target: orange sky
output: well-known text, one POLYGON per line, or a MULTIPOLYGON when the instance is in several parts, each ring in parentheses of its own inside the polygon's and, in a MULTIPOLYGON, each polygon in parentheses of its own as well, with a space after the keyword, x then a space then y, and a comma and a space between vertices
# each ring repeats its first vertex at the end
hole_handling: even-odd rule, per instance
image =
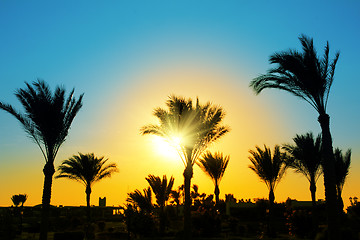
MULTIPOLYGON (((174 176, 176 187, 183 183, 183 165, 180 159, 164 156, 153 143, 153 136, 140 136, 140 127, 157 121, 152 115, 154 107, 163 107, 170 93, 220 105, 227 113, 223 123, 230 126, 231 131, 211 146, 211 150, 230 155, 230 161, 220 186, 220 198, 231 192, 238 198, 261 198, 269 196, 267 188, 249 168, 248 150, 265 144, 273 149, 275 144, 291 143, 293 136, 311 131, 316 135, 320 132, 316 111, 307 103, 287 93, 274 90, 265 91, 256 97, 248 86, 251 80, 269 69, 268 57, 273 53, 291 48, 301 49, 298 36, 303 33, 312 37, 320 55, 329 40, 331 57, 339 49, 341 53, 328 103, 334 147, 352 150, 352 166, 342 194, 345 205, 349 204, 349 197, 359 196, 360 174, 360 127, 358 65, 360 35, 358 29, 360 3, 331 2, 326 4, 313 1, 305 4, 294 1, 225 1, 141 1, 111 1, 102 2, 89 0, 65 2, 34 1, 0 1, 0 100, 21 109, 13 91, 24 86, 24 81, 31 82, 39 78, 44 79, 53 88, 57 85, 64 85, 68 92, 75 86, 75 96, 85 93, 83 107, 73 122, 68 138, 59 151, 55 165, 79 152, 104 156, 118 164, 119 173, 94 185, 91 203, 97 206, 99 197, 107 197, 107 204, 116 206, 124 203, 128 192, 147 187, 145 178, 148 174, 174 176)), ((15 118, 1 110, 0 115, 0 206, 11 206, 11 195, 23 193, 28 194, 27 206, 39 204, 42 196, 44 159, 38 147, 28 138, 15 118)), ((85 205, 85 188, 77 182, 65 179, 54 179, 51 203, 55 205, 85 205)), ((303 200, 310 200, 309 184, 304 177, 289 170, 277 187, 275 193, 276 201, 285 201, 287 197, 303 200)), ((212 181, 194 165, 195 172, 191 183, 199 184, 199 191, 211 194, 214 188, 212 181)), ((323 181, 319 179, 317 197, 324 198, 323 181)))

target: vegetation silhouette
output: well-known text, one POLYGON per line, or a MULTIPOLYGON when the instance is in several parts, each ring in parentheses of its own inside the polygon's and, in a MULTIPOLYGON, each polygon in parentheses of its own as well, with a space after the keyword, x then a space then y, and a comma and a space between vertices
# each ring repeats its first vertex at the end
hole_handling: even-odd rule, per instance
POLYGON ((62 162, 58 169, 59 174, 54 178, 67 178, 78 181, 84 185, 86 189, 85 191, 86 195, 87 213, 87 220, 89 224, 91 221, 90 197, 92 190, 93 184, 97 182, 106 177, 111 177, 113 173, 118 172, 117 165, 114 163, 106 164, 108 160, 103 157, 97 157, 92 153, 85 154, 79 153, 78 155, 74 155, 70 158, 62 162))
POLYGON ((249 168, 255 172, 264 183, 265 183, 269 190, 269 219, 267 229, 267 235, 273 238, 274 234, 272 227, 270 226, 272 221, 271 217, 275 199, 274 191, 277 185, 285 173, 286 169, 286 158, 285 154, 280 151, 280 148, 277 144, 274 148, 273 155, 270 149, 264 144, 264 150, 257 146, 256 147, 256 151, 252 150, 248 150, 250 154, 249 159, 253 165, 249 165, 249 168))
POLYGON ((211 178, 215 186, 214 192, 216 205, 220 204, 219 203, 219 196, 220 192, 219 185, 227 166, 229 162, 230 157, 229 156, 225 156, 224 157, 222 153, 217 152, 213 154, 209 151, 207 151, 207 152, 203 154, 201 158, 196 162, 199 167, 211 178))
POLYGON ((128 197, 127 197, 126 201, 131 204, 134 208, 146 213, 151 213, 154 207, 152 203, 152 192, 150 187, 143 189, 144 194, 142 194, 137 188, 134 192, 128 193, 128 197))
POLYGON ((256 151, 252 150, 248 150, 251 155, 249 158, 252 164, 248 167, 255 172, 264 183, 265 183, 269 190, 269 197, 270 205, 273 205, 275 198, 274 191, 277 185, 283 176, 286 170, 286 159, 284 154, 280 150, 280 148, 277 144, 274 149, 274 153, 272 154, 270 149, 264 144, 264 150, 257 146, 256 147, 256 151))
POLYGON ((38 80, 31 85, 25 81, 26 88, 16 90, 15 94, 22 105, 24 109, 24 113, 15 110, 11 105, 0 102, 0 108, 14 116, 22 125, 25 131, 28 135, 39 147, 45 159, 45 164, 43 171, 45 177, 44 181, 42 201, 42 208, 40 240, 47 240, 49 212, 51 196, 52 178, 55 171, 54 164, 55 158, 61 145, 65 141, 72 122, 82 106, 83 93, 77 100, 74 96, 74 88, 66 99, 65 95, 65 91, 64 87, 56 87, 54 92, 52 93, 48 84, 42 80, 38 80))
POLYGON ((160 235, 162 236, 164 235, 166 219, 165 210, 166 203, 169 199, 172 189, 174 182, 174 178, 172 177, 171 176, 168 183, 167 178, 165 174, 162 179, 162 181, 160 177, 156 176, 150 174, 146 179, 148 182, 154 194, 155 194, 156 202, 159 208, 160 212, 159 211, 160 223, 160 235))
POLYGON ((194 105, 192 100, 171 95, 166 103, 168 110, 157 108, 154 111, 154 115, 159 119, 159 124, 155 124, 147 125, 141 128, 141 134, 153 134, 162 137, 172 144, 180 146, 175 146, 185 166, 184 174, 184 191, 185 195, 184 210, 184 239, 191 239, 191 198, 190 194, 191 180, 193 176, 193 166, 196 161, 206 149, 208 145, 221 137, 229 131, 229 127, 220 125, 225 115, 223 109, 219 106, 212 106, 211 102, 201 106, 198 98, 194 105), (174 139, 180 140, 180 143, 174 143, 174 139))
POLYGON ((342 190, 349 172, 351 161, 351 151, 349 148, 344 155, 341 150, 339 148, 335 148, 334 152, 335 164, 336 184, 336 186, 338 201, 340 212, 341 213, 343 213, 344 204, 343 203, 342 194, 342 190))
POLYGON ((23 215, 23 206, 26 201, 28 197, 27 194, 17 194, 12 196, 11 199, 16 208, 16 214, 18 214, 20 219, 19 228, 20 235, 22 233, 22 229, 23 215), (20 209, 18 209, 18 207, 21 203, 20 209))
POLYGON ((269 60, 271 64, 276 64, 277 66, 268 70, 267 74, 261 75, 251 81, 250 85, 257 95, 263 90, 267 88, 273 88, 287 91, 309 103, 319 114, 318 120, 322 130, 322 151, 323 153, 322 164, 324 175, 325 197, 326 197, 328 220, 328 239, 340 239, 339 223, 337 207, 337 199, 335 177, 335 165, 330 127, 330 118, 326 110, 330 89, 334 79, 335 68, 339 57, 339 52, 336 53, 332 62, 329 58, 329 43, 326 44, 323 57, 318 57, 317 53, 314 47, 313 39, 301 34, 299 38, 302 45, 302 53, 295 50, 290 50, 276 53, 270 56, 269 60))
POLYGON ((296 135, 293 139, 295 145, 287 144, 283 144, 283 149, 287 152, 289 157, 289 161, 287 161, 287 165, 291 168, 295 170, 295 172, 303 174, 306 177, 310 184, 310 189, 313 208, 316 204, 316 183, 318 179, 322 174, 321 161, 321 135, 318 135, 315 140, 312 131, 303 135, 296 135))

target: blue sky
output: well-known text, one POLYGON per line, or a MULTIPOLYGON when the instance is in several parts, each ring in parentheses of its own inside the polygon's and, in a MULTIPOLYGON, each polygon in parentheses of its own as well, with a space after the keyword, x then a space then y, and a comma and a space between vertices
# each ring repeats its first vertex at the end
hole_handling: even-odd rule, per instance
MULTIPOLYGON (((248 85, 250 80, 269 69, 268 56, 277 51, 300 47, 298 36, 303 33, 314 38, 318 52, 322 55, 326 40, 330 42, 331 55, 340 50, 340 59, 338 63, 328 106, 331 119, 334 146, 353 149, 353 170, 359 172, 360 142, 359 79, 358 75, 360 50, 358 46, 360 39, 360 3, 355 1, 157 1, 0 1, 0 100, 19 107, 13 92, 24 85, 24 81, 31 82, 39 78, 44 79, 53 87, 61 83, 68 89, 75 87, 76 94, 85 93, 84 106, 70 131, 69 142, 64 145, 57 162, 79 151, 97 151, 104 155, 111 155, 126 171, 126 160, 131 158, 132 153, 127 151, 126 140, 117 142, 113 140, 122 136, 139 135, 138 130, 147 120, 137 123, 137 119, 151 115, 152 109, 163 104, 169 94, 177 93, 190 97, 212 96, 210 100, 226 106, 233 131, 231 139, 242 138, 250 139, 241 154, 233 148, 225 148, 236 161, 243 161, 247 167, 247 150, 256 144, 280 144, 290 141, 295 134, 310 131, 318 133, 320 129, 316 120, 317 114, 310 106, 289 94, 276 91, 266 91, 258 96, 254 95, 248 85), (236 124, 251 118, 252 111, 257 114, 257 130, 253 130, 254 136, 242 136, 242 128, 237 128, 236 124), (190 78, 197 76, 213 77, 218 73, 229 78, 195 81, 190 78), (179 76, 196 72, 188 79, 179 82, 179 76), (243 107, 254 103, 252 110, 240 112, 243 107), (261 136, 260 129, 272 129, 270 133, 261 136), (227 96, 232 105, 219 96, 227 96), (112 142, 106 145, 99 146, 108 139, 112 142), (134 122, 133 128, 123 126, 134 122), (224 91, 218 94, 213 88, 224 91), (237 121, 233 116, 241 116, 237 121)), ((14 118, 0 111, 0 171, 10 172, 17 168, 31 166, 40 174, 42 162, 39 150, 24 134, 14 118)), ((0 198, 0 205, 9 204, 10 189, 0 198)), ((142 184, 128 184, 122 196, 135 188, 142 188, 142 184)), ((26 192, 18 183, 14 184, 14 190, 26 192)), ((34 198, 34 203, 39 201, 39 193, 33 192, 34 198)), ((0 188, 5 179, 11 179, 6 173, 0 181, 0 188)), ((352 181, 359 183, 360 179, 350 175, 352 181)), ((134 140, 138 146, 141 140, 134 140)))

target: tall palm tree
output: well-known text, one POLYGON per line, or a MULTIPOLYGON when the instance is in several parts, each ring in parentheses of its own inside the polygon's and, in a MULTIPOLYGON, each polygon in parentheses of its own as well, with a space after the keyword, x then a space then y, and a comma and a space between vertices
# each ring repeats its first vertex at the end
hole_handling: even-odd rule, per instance
POLYGON ((193 166, 198 158, 208 146, 208 145, 221 137, 229 131, 228 126, 221 126, 220 124, 223 119, 225 114, 222 108, 218 106, 212 106, 211 102, 204 105, 200 104, 198 98, 194 105, 192 100, 171 95, 166 103, 168 110, 160 108, 155 108, 154 115, 159 119, 159 124, 153 124, 144 126, 141 130, 141 134, 153 134, 162 137, 174 145, 180 145, 175 147, 179 154, 185 166, 184 174, 184 190, 185 194, 184 213, 184 228, 185 238, 191 239, 191 214, 190 210, 191 204, 191 198, 190 194, 191 180, 193 176, 193 166), (180 143, 174 143, 174 139, 180 139, 180 143))
POLYGON ((343 212, 343 208, 344 206, 342 198, 342 190, 345 183, 345 181, 349 172, 351 161, 351 151, 349 148, 344 155, 341 150, 339 148, 335 148, 334 152, 335 164, 336 184, 337 193, 339 208, 340 208, 340 212, 343 212))
POLYGON ((74 88, 66 99, 65 94, 65 88, 57 86, 53 94, 46 82, 39 80, 30 85, 28 82, 25 89, 18 89, 15 94, 22 105, 25 113, 15 110, 11 105, 0 102, 0 108, 14 116, 22 125, 25 131, 34 141, 39 147, 45 159, 45 164, 43 171, 45 177, 44 181, 42 201, 42 210, 40 236, 40 240, 46 240, 48 229, 49 211, 51 196, 52 178, 55 171, 54 164, 55 158, 61 145, 65 141, 72 122, 82 106, 83 93, 77 100, 74 96, 74 88))
POLYGON ((153 209, 152 199, 152 195, 151 188, 149 187, 145 189, 143 189, 144 194, 142 194, 137 188, 134 192, 128 193, 128 199, 127 197, 126 201, 132 204, 136 207, 140 209, 141 212, 147 213, 151 213, 151 212, 153 209))
POLYGON ((328 217, 328 239, 340 239, 339 223, 337 215, 336 205, 337 199, 336 193, 334 160, 331 134, 330 129, 330 118, 326 111, 329 93, 334 77, 335 69, 339 56, 339 52, 336 53, 333 60, 329 60, 329 44, 326 45, 324 56, 319 58, 314 47, 313 39, 301 34, 299 38, 302 45, 303 51, 290 50, 273 54, 269 60, 271 64, 276 64, 277 66, 269 70, 267 74, 261 75, 251 81, 250 85, 254 90, 256 94, 267 88, 273 88, 287 91, 309 103, 319 114, 318 120, 322 130, 322 140, 324 183, 328 217))
POLYGON ((285 172, 286 168, 285 159, 285 155, 280 151, 280 147, 277 145, 275 146, 273 156, 270 149, 264 144, 264 150, 257 146, 256 147, 256 151, 252 150, 248 150, 251 155, 249 158, 252 164, 248 167, 255 172, 264 183, 265 183, 269 190, 269 196, 270 208, 274 203, 275 198, 274 191, 277 185, 283 176, 285 172))
POLYGON ((94 153, 84 154, 80 153, 77 155, 73 155, 70 159, 64 160, 58 168, 59 174, 54 178, 67 178, 75 180, 81 183, 85 186, 86 199, 87 207, 87 218, 89 223, 91 218, 90 209, 90 196, 92 191, 92 187, 94 183, 99 181, 104 178, 109 177, 114 173, 118 171, 117 167, 115 163, 106 164, 108 160, 103 157, 95 157, 94 153))
POLYGON ((219 201, 219 196, 220 192, 219 187, 220 182, 223 176, 229 161, 230 156, 225 156, 224 157, 222 153, 215 152, 217 153, 213 154, 209 151, 207 151, 207 152, 203 154, 202 158, 197 161, 197 165, 212 179, 215 186, 214 194, 215 194, 216 205, 218 205, 219 201))
POLYGON ((293 139, 296 145, 286 144, 282 147, 288 153, 290 157, 290 161, 288 162, 288 166, 294 169, 297 173, 301 173, 306 177, 310 184, 310 188, 312 203, 314 207, 316 204, 316 183, 318 179, 322 174, 321 163, 321 137, 320 133, 315 140, 312 131, 303 135, 296 135, 293 139))
POLYGON ((166 203, 169 199, 172 189, 174 182, 174 178, 172 177, 170 178, 168 183, 166 175, 163 175, 163 179, 161 181, 161 178, 150 174, 146 179, 155 195, 156 200, 158 207, 159 205, 160 213, 160 234, 163 235, 165 230, 165 220, 166 222, 165 209, 166 203))

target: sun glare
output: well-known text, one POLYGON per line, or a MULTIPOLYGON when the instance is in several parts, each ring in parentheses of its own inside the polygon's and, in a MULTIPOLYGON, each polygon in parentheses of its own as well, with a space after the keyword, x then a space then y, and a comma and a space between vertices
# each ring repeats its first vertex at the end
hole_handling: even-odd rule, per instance
POLYGON ((172 160, 180 160, 180 157, 178 151, 180 147, 180 145, 181 139, 178 137, 174 137, 169 141, 168 141, 163 138, 158 136, 154 136, 154 138, 153 142, 157 151, 159 154, 172 160))

